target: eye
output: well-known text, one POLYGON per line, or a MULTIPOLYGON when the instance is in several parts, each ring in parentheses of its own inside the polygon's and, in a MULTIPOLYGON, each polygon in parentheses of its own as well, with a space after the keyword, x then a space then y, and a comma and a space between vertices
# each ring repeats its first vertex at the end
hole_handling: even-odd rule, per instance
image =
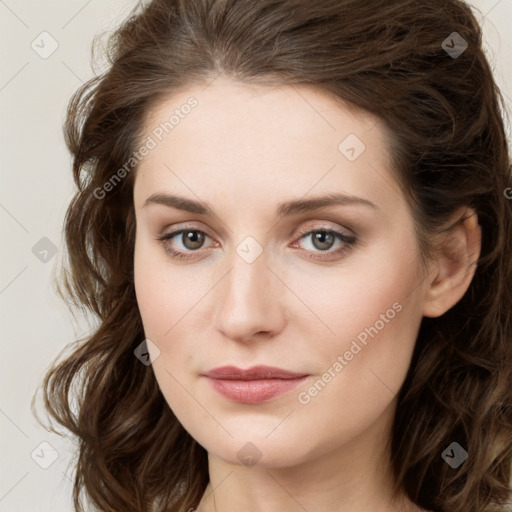
MULTIPOLYGON (((349 235, 335 229, 327 227, 318 227, 320 228, 305 230, 300 232, 300 240, 306 239, 312 236, 311 241, 312 248, 319 250, 307 251, 312 252, 317 255, 311 256, 315 259, 323 260, 334 259, 350 251, 357 242, 357 238, 353 235, 349 235), (335 250, 329 251, 329 250, 337 240, 341 242, 341 246, 335 250)), ((291 246, 295 246, 298 244, 296 243, 291 246)))
MULTIPOLYGON (((299 233, 300 237, 299 240, 303 240, 314 235, 311 240, 313 249, 305 249, 306 252, 316 254, 311 258, 322 260, 332 259, 342 255, 349 251, 357 241, 356 237, 331 228, 323 227, 304 231, 299 233), (336 241, 340 242, 341 246, 334 250, 329 251, 336 241)), ((165 250, 172 258, 182 260, 187 260, 198 257, 193 252, 199 252, 205 241, 209 236, 203 231, 197 229, 185 228, 165 234, 157 238, 162 244, 165 250), (184 249, 175 249, 167 243, 177 237, 184 249)), ((298 243, 296 241, 291 247, 297 247, 298 243)))
POLYGON ((164 250, 174 258, 186 260, 196 257, 193 255, 187 254, 187 252, 196 252, 204 243, 205 238, 210 238, 207 234, 200 230, 189 228, 185 228, 166 234, 158 238, 162 243, 164 250), (186 251, 173 249, 166 242, 178 236, 178 235, 182 235, 177 239, 181 240, 182 245, 185 247, 186 251))

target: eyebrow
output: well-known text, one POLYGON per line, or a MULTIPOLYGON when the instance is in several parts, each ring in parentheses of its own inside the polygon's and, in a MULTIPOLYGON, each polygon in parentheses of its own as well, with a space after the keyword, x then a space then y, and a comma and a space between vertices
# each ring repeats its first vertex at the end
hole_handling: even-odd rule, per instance
MULTIPOLYGON (((366 199, 346 194, 335 193, 314 197, 307 199, 300 199, 287 201, 280 204, 276 211, 276 219, 278 220, 284 217, 317 210, 336 205, 360 205, 369 207, 378 210, 378 206, 366 199)), ((208 217, 214 217, 212 209, 205 203, 180 196, 172 195, 165 193, 154 193, 146 199, 142 207, 154 204, 162 205, 173 208, 208 217)))

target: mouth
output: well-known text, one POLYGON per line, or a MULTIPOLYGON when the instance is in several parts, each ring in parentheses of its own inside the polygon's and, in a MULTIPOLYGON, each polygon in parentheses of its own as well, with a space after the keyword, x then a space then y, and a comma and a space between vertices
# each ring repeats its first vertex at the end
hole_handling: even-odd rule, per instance
POLYGON ((246 370, 231 366, 219 367, 203 374, 214 390, 229 400, 244 404, 257 404, 265 402, 292 390, 306 380, 310 375, 306 373, 298 373, 279 368, 259 365, 246 370))

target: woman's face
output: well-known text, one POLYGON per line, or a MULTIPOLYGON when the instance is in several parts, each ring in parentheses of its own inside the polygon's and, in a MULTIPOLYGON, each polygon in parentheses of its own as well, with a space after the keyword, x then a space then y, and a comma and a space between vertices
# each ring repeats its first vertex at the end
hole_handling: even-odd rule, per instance
POLYGON ((210 86, 191 87, 162 103, 146 121, 145 150, 133 189, 136 212, 135 281, 136 293, 156 377, 166 401, 186 430, 209 452, 229 463, 278 467, 290 466, 354 445, 371 431, 374 438, 388 429, 394 413, 395 397, 406 376, 423 312, 425 288, 411 213, 392 173, 384 129, 375 118, 350 111, 322 93, 307 87, 248 86, 218 78, 210 86), (245 370, 258 365, 276 367, 306 376, 300 379, 240 380, 213 379, 204 375, 217 367, 232 366, 245 370), (335 195, 341 199, 322 206, 313 200, 335 195), (162 243, 157 238, 185 229, 162 243), (184 198, 179 203, 164 199, 166 195, 184 198), (186 258, 178 260, 171 249, 186 258))

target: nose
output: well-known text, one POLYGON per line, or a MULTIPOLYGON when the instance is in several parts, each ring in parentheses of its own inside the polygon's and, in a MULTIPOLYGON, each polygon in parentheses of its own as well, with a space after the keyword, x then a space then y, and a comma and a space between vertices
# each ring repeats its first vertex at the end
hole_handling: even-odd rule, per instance
POLYGON ((216 310, 215 323, 216 329, 229 339, 240 342, 248 342, 256 338, 260 339, 264 334, 266 339, 274 336, 283 329, 286 322, 285 306, 286 294, 286 288, 269 259, 265 249, 254 262, 248 263, 234 251, 231 270, 216 288, 215 302, 218 306, 216 310))

